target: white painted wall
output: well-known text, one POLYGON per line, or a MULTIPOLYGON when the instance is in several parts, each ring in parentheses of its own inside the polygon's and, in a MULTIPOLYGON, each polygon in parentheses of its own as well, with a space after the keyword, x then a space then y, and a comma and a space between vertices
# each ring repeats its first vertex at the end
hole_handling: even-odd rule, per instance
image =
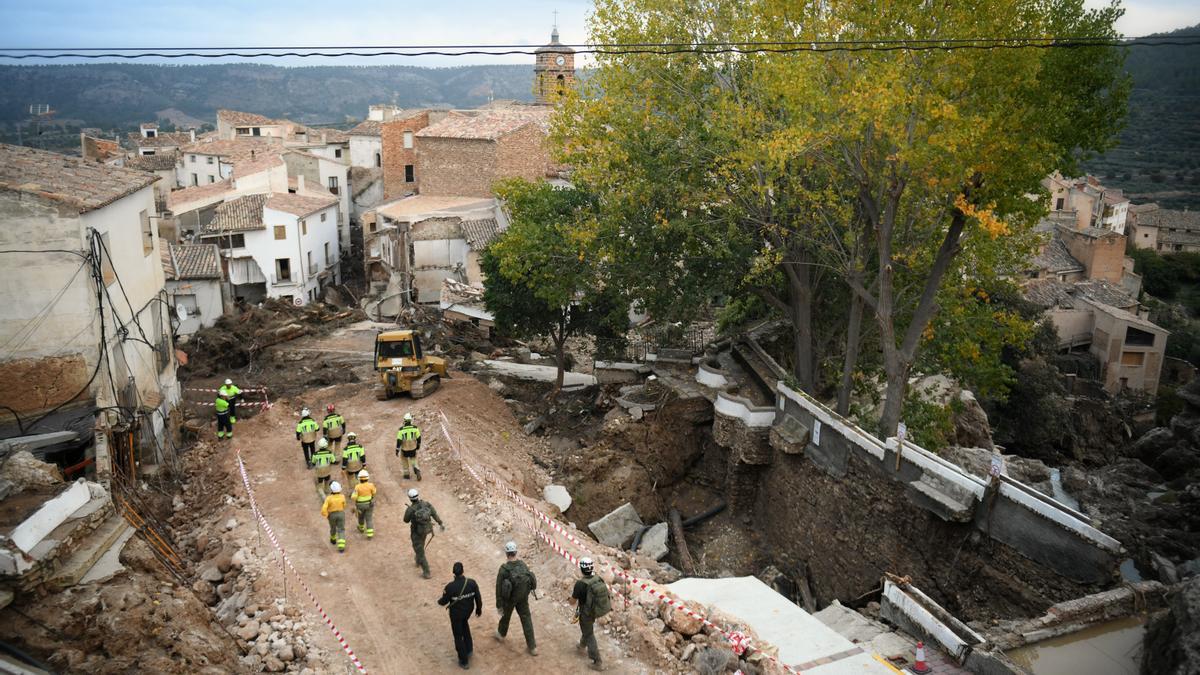
MULTIPOLYGON (((320 186, 328 189, 330 177, 337 179, 338 191, 337 197, 339 201, 338 212, 336 216, 340 237, 340 244, 348 249, 350 245, 350 216, 351 210, 350 189, 348 172, 349 165, 323 158, 318 160, 318 170, 320 177, 320 186)), ((335 248, 339 243, 335 241, 335 248)))
POLYGON ((176 330, 177 335, 189 335, 204 327, 209 327, 215 324, 223 312, 220 281, 212 279, 192 280, 166 281, 166 289, 169 297, 168 301, 172 307, 182 305, 187 309, 188 318, 177 325, 176 330))
POLYGON ((300 304, 305 304, 314 298, 319 298, 319 274, 328 268, 334 268, 332 283, 339 283, 338 258, 338 210, 335 205, 305 217, 308 234, 301 234, 300 218, 292 214, 264 207, 265 230, 245 232, 246 253, 253 258, 267 279, 267 296, 275 298, 292 296, 293 300, 300 299, 300 304), (291 275, 290 282, 277 279, 275 260, 285 258, 289 260, 291 275), (285 226, 287 237, 281 241, 274 238, 274 228, 278 225, 285 226), (331 260, 327 263, 324 252, 328 243, 331 260), (309 267, 307 253, 312 252, 313 266, 309 267), (321 221, 321 214, 325 214, 325 222, 321 221))
POLYGON ((205 185, 223 180, 232 174, 232 165, 221 161, 221 156, 194 152, 186 152, 181 154, 180 162, 177 168, 177 185, 184 187, 189 187, 193 185, 205 185), (194 173, 197 179, 194 184, 191 177, 194 173))
POLYGON ((376 153, 382 153, 382 142, 381 137, 353 135, 350 139, 350 165, 354 166, 372 168, 377 167, 375 160, 376 153))

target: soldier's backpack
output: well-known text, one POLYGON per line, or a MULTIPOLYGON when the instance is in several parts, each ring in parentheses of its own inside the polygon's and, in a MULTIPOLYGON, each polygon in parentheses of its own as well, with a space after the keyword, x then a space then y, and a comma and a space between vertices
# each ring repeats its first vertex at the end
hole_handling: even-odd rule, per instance
POLYGON ((522 564, 509 566, 507 577, 502 584, 503 600, 512 603, 519 602, 526 599, 530 593, 537 588, 536 578, 526 565, 522 564))
POLYGON ((432 507, 428 502, 420 501, 413 505, 412 522, 416 524, 419 531, 424 532, 428 532, 432 530, 432 507))
POLYGON ((582 609, 586 615, 594 619, 600 618, 610 612, 611 606, 609 591, 607 586, 603 579, 596 574, 582 579, 587 585, 587 595, 582 609))

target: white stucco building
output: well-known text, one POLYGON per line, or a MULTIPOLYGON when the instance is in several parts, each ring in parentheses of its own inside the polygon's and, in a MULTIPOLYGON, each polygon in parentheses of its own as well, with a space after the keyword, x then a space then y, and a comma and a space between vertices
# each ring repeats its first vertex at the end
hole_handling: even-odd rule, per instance
POLYGON ((180 398, 157 231, 153 185, 156 175, 22 147, 0 145, 0 257, 0 344, 6 345, 1 367, 4 381, 21 385, 0 388, 0 403, 23 416, 26 434, 56 431, 40 416, 56 408, 94 416, 95 443, 85 452, 94 459, 98 475, 105 479, 114 466, 131 472, 129 451, 110 455, 109 443, 132 436, 136 450, 131 460, 139 464, 159 463, 165 451, 165 423, 180 398))
POLYGON ((382 129, 383 123, 411 115, 413 111, 405 111, 395 105, 369 105, 368 117, 348 132, 350 157, 349 162, 351 166, 366 168, 382 168, 382 129))
POLYGON ((340 283, 338 236, 339 202, 335 197, 319 197, 285 193, 271 193, 241 196, 221 204, 202 235, 206 242, 216 243, 226 261, 233 298, 256 303, 267 297, 280 299, 300 305, 319 299, 325 285, 340 283))
POLYGON ((172 310, 172 323, 175 335, 189 335, 202 328, 213 326, 224 311, 221 286, 223 277, 219 252, 215 243, 184 245, 165 244, 161 246, 161 262, 164 272, 168 303, 172 310))

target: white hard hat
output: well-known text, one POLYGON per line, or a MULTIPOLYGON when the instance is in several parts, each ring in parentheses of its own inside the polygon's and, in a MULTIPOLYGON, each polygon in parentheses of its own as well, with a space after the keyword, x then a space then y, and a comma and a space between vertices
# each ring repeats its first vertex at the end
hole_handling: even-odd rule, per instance
POLYGON ((361 480, 366 480, 370 478, 369 472, 365 469, 358 471, 357 477, 361 480))
POLYGON ((351 431, 346 434, 348 440, 357 438, 357 436, 356 432, 351 431))
POLYGON ((306 417, 310 415, 310 410, 307 408, 303 408, 300 413, 302 417, 306 417))
POLYGON ((418 490, 414 488, 408 490, 407 495, 410 499, 414 499, 418 498, 419 494, 418 490))
POLYGON ((340 483, 336 481, 332 481, 330 485, 330 489, 332 493, 340 493, 342 488, 340 483))
POLYGON ((505 544, 505 552, 511 554, 516 553, 518 549, 517 550, 517 545, 515 541, 510 541, 505 544))
POLYGON ((579 565, 580 569, 585 575, 589 575, 592 573, 594 566, 592 559, 588 557, 580 558, 579 565))
POLYGON ((413 415, 410 413, 406 413, 404 416, 404 421, 408 422, 413 421, 413 415))
POLYGON ((328 447, 328 440, 324 438, 320 438, 322 439, 319 439, 318 444, 317 444, 319 448, 324 449, 328 447))
POLYGON ((224 382, 225 385, 232 385, 233 383, 231 379, 227 378, 224 382))

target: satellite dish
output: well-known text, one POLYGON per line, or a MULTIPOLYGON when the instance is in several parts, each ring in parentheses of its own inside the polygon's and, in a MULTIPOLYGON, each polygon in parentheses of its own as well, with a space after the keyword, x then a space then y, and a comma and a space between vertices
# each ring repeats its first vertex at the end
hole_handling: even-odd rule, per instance
POLYGON ((180 303, 175 306, 175 310, 178 317, 181 322, 188 320, 189 317, 187 308, 181 303, 180 303))

